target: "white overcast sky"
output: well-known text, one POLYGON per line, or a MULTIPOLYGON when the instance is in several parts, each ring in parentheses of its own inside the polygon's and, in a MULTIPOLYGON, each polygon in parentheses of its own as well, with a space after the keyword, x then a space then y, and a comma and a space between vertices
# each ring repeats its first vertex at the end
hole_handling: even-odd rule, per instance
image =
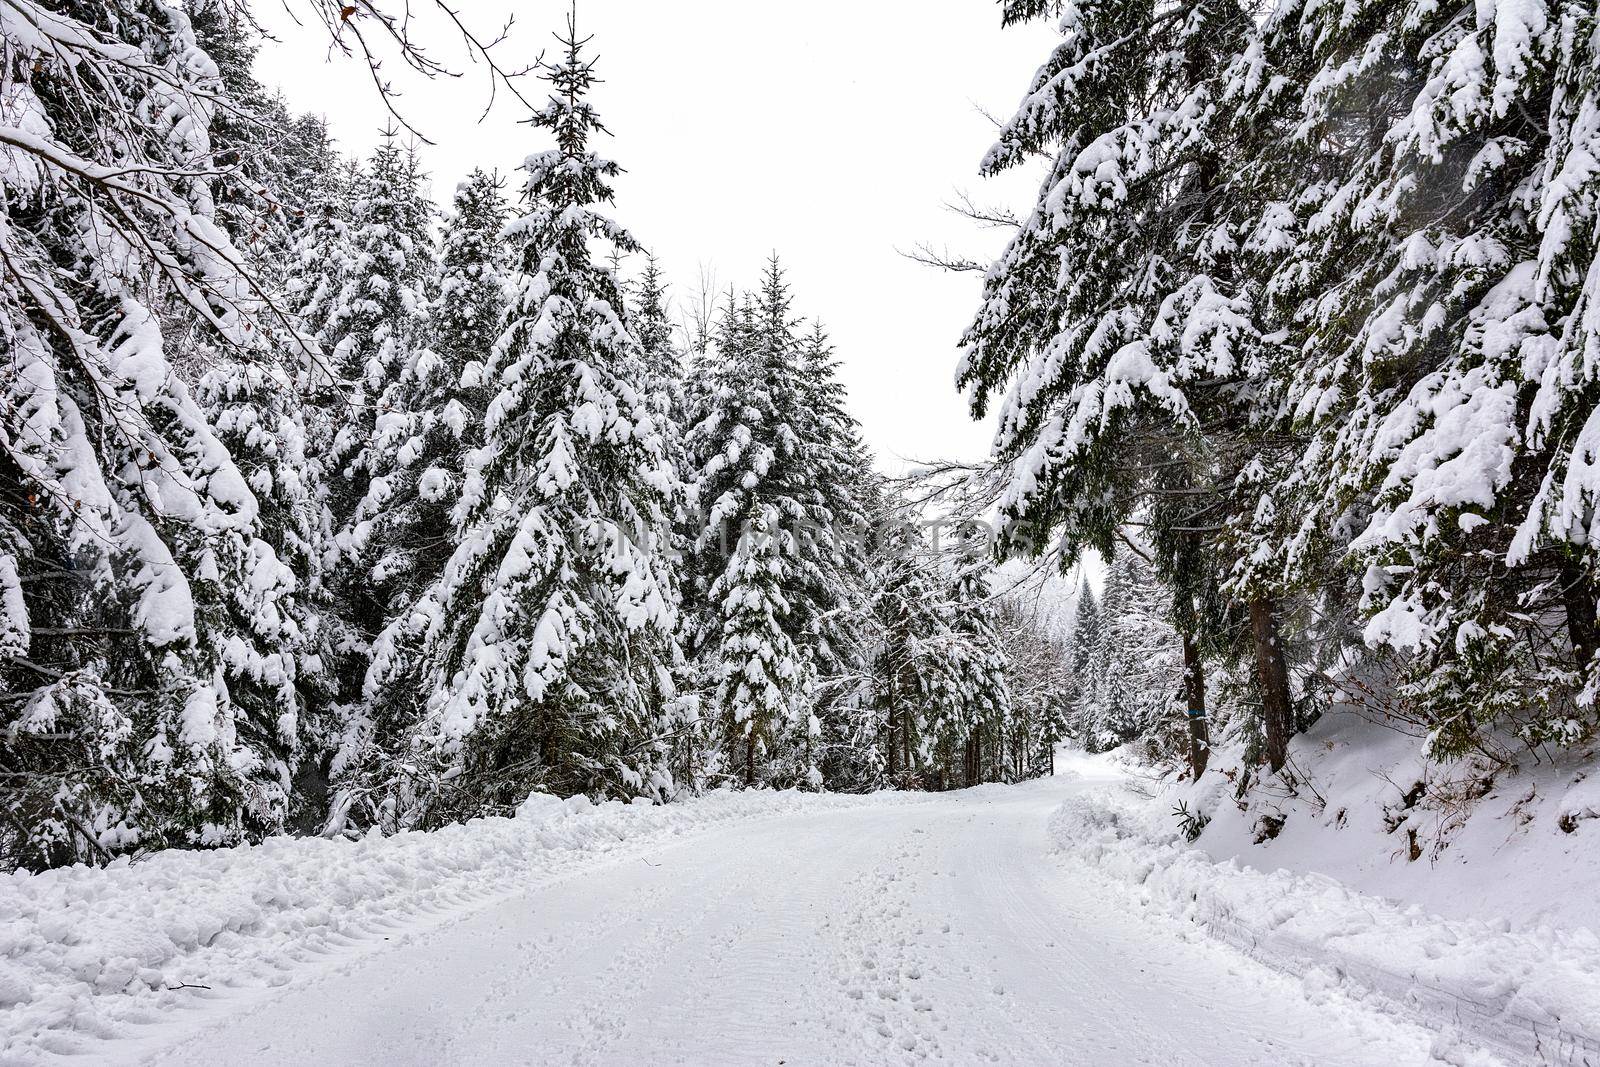
MULTIPOLYGON (((1020 210, 1032 200, 1034 174, 984 181, 975 172, 995 130, 983 113, 1008 116, 1054 38, 1044 25, 1002 30, 994 0, 817 0, 788 4, 730 0, 583 0, 578 13, 580 35, 591 35, 602 80, 593 97, 613 137, 598 147, 628 170, 618 185, 615 216, 660 257, 680 297, 696 288, 702 264, 713 267, 721 284, 753 285, 766 256, 776 249, 789 269, 800 314, 822 318, 836 342, 851 403, 882 466, 893 468, 906 458, 978 458, 986 453, 991 430, 970 420, 953 383, 957 341, 977 302, 978 276, 944 274, 900 256, 921 242, 989 257, 1005 240, 942 207, 958 191, 1020 210)), ((465 73, 462 78, 419 81, 391 63, 386 73, 403 92, 398 107, 435 144, 424 151, 436 198, 443 200, 474 165, 511 171, 529 152, 546 146, 515 100, 503 94, 487 120, 477 122, 487 98, 482 69, 470 66, 446 27, 424 19, 419 34, 437 60, 465 73)), ((325 114, 345 151, 367 152, 387 120, 364 65, 329 53, 322 28, 298 27, 283 14, 300 0, 256 0, 258 15, 282 43, 267 43, 258 60, 258 74, 299 109, 325 114)), ((512 35, 498 53, 511 66, 530 61, 565 21, 565 0, 474 0, 461 6, 467 22, 491 35, 514 10, 512 35)), ((544 86, 526 79, 524 95, 542 103, 544 86)))

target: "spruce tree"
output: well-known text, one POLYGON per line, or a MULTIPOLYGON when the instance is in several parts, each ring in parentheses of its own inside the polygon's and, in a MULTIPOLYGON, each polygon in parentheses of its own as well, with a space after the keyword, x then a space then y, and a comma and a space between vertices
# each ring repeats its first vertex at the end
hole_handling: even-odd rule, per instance
POLYGON ((1305 584, 1336 586, 1329 560, 1357 569, 1367 644, 1397 654, 1403 698, 1421 708, 1436 754, 1471 751, 1495 723, 1512 723, 1529 743, 1575 740, 1573 705, 1594 650, 1595 585, 1582 557, 1565 545, 1570 528, 1549 539, 1536 535, 1553 480, 1538 416, 1524 402, 1534 381, 1554 382, 1583 268, 1570 263, 1570 231, 1550 134, 1564 128, 1565 87, 1593 76, 1591 35, 1535 10, 1502 18, 1496 9, 1456 3, 1414 14, 1378 4, 1355 21, 1309 5, 1287 4, 1262 24, 1260 45, 1234 79, 1239 123, 1276 133, 1275 146, 1241 166, 1253 200, 1265 205, 1245 248, 1259 276, 1267 327, 1288 338, 1296 358, 1281 380, 1279 406, 1294 415, 1284 428, 1306 440, 1291 477, 1269 475, 1260 485, 1270 497, 1244 541, 1275 540, 1285 548, 1260 555, 1305 584))
POLYGON ((188 7, 197 41, 216 66, 222 97, 213 113, 209 136, 213 160, 217 168, 215 220, 226 230, 252 272, 276 289, 289 263, 287 251, 310 204, 332 176, 337 162, 325 121, 320 116, 291 114, 283 99, 261 84, 251 69, 260 45, 260 30, 243 7, 224 0, 191 0, 188 7))
POLYGON ((321 260, 320 267, 345 269, 335 292, 328 292, 321 329, 327 378, 313 374, 313 393, 318 403, 311 429, 331 539, 324 560, 329 597, 340 624, 332 667, 341 710, 334 774, 367 733, 360 705, 361 683, 369 662, 370 645, 388 619, 383 550, 373 540, 375 506, 369 495, 382 499, 385 483, 372 481, 408 438, 412 423, 402 401, 403 378, 418 356, 427 315, 426 286, 433 272, 430 225, 433 208, 425 197, 417 154, 400 147, 391 129, 360 173, 346 182, 354 196, 343 260, 321 260))
POLYGON ((431 298, 425 345, 414 351, 393 394, 400 417, 393 424, 404 439, 377 456, 376 474, 357 510, 356 521, 367 524, 372 587, 384 605, 386 624, 373 641, 371 661, 362 685, 362 710, 339 758, 339 786, 346 793, 387 797, 415 725, 430 697, 426 637, 431 619, 424 608, 457 540, 456 503, 478 450, 483 446, 487 401, 484 361, 498 338, 509 296, 506 257, 500 235, 507 211, 500 178, 478 169, 459 185, 443 227, 437 274, 430 284, 431 298))
MULTIPOLYGON (((1281 768, 1294 718, 1279 632, 1285 581, 1258 560, 1262 488, 1299 459, 1290 441, 1264 431, 1277 411, 1273 386, 1287 356, 1279 342, 1256 327, 1249 277, 1239 262, 1240 226, 1255 202, 1233 172, 1220 102, 1230 88, 1230 70, 1253 24, 1249 12, 1229 0, 1157 5, 1098 0, 1074 5, 1060 22, 1062 37, 983 164, 992 174, 1043 153, 1053 161, 1033 209, 985 279, 983 304, 965 335, 958 377, 979 416, 1001 395, 996 452, 1009 474, 1000 500, 1003 554, 1055 553, 1068 566, 1087 548, 1111 557, 1126 523, 1149 524, 1164 574, 1180 570, 1164 532, 1208 537, 1210 559, 1257 622, 1253 651, 1260 665, 1267 763, 1281 768)), ((1008 22, 1042 17, 1051 5, 1021 1, 1004 7, 1008 22)))
POLYGON ((364 531, 345 527, 367 488, 375 461, 373 453, 394 435, 402 419, 396 408, 398 385, 419 343, 427 313, 426 285, 432 274, 431 206, 425 197, 417 154, 401 147, 390 128, 358 178, 349 227, 349 268, 326 319, 330 365, 342 393, 329 455, 337 473, 332 486, 334 518, 340 523, 341 551, 354 557, 364 548, 364 531))
POLYGON ((964 744, 969 723, 954 665, 961 651, 951 639, 949 611, 934 555, 918 527, 908 520, 904 507, 899 507, 880 525, 880 544, 875 557, 871 606, 878 636, 871 667, 867 705, 873 712, 873 734, 862 740, 882 748, 882 779, 871 784, 908 789, 938 784, 925 778, 942 744, 947 754, 959 740, 964 744))
MULTIPOLYGON (((1027 716, 1027 709, 1014 704, 1005 649, 996 627, 997 611, 989 581, 991 566, 982 542, 969 530, 954 543, 949 592, 941 599, 948 629, 939 664, 929 728, 942 750, 939 771, 946 781, 955 780, 953 761, 959 751, 962 769, 958 780, 966 785, 978 784, 983 778, 985 740, 992 751, 1003 737, 1024 738, 1023 745, 1030 747, 1038 740, 1034 735, 1042 723, 1027 716)), ((1021 777, 1024 773, 1019 766, 1010 777, 1021 777)))
POLYGON ((1183 675, 1182 645, 1168 618, 1166 590, 1162 588, 1148 564, 1130 548, 1110 563, 1102 616, 1103 663, 1108 693, 1103 699, 1099 724, 1103 745, 1143 742, 1149 755, 1162 759, 1174 758, 1186 742, 1186 723, 1180 716, 1179 694, 1183 675))
POLYGON ((1086 577, 1081 583, 1075 601, 1075 617, 1069 652, 1073 680, 1070 692, 1071 708, 1068 715, 1070 729, 1087 748, 1092 748, 1093 716, 1099 695, 1098 690, 1104 679, 1103 642, 1103 628, 1100 605, 1086 577))
MULTIPOLYGON (((786 528, 774 506, 759 506, 743 525, 741 536, 727 564, 710 589, 711 600, 719 607, 719 640, 715 671, 714 705, 724 722, 726 745, 724 772, 751 787, 765 780, 778 743, 801 718, 805 708, 805 666, 786 626, 792 609, 782 590, 792 583, 796 547, 792 531, 786 528)), ((804 766, 800 773, 813 785, 813 766, 804 766)))
POLYGON ((849 715, 849 683, 862 669, 858 628, 864 615, 862 552, 869 464, 851 418, 845 413, 831 350, 821 330, 803 333, 781 265, 770 260, 759 293, 728 297, 715 328, 713 349, 699 358, 701 382, 692 394, 685 456, 698 508, 686 550, 686 647, 695 669, 716 678, 724 642, 735 640, 731 619, 713 591, 735 564, 743 523, 757 514, 781 525, 794 549, 785 563, 783 629, 801 661, 793 669, 805 710, 789 723, 787 737, 767 750, 774 765, 754 775, 761 780, 813 783, 818 781, 820 737, 836 735, 849 715))
POLYGON ((217 218, 209 129, 226 91, 182 10, 145 0, 61 4, 48 11, 19 0, 31 34, 10 39, 9 121, 32 133, 9 146, 0 205, 0 344, 9 354, 0 376, 0 706, 0 766, 17 787, 3 797, 5 863, 39 866, 167 845, 223 845, 282 828, 287 808, 288 760, 296 732, 294 576, 264 533, 259 471, 243 472, 178 369, 220 350, 270 360, 263 341, 273 308, 217 218))
POLYGON ((382 453, 371 463, 376 474, 354 516, 354 524, 364 525, 372 566, 369 577, 391 608, 411 604, 438 576, 452 539, 451 511, 466 480, 468 460, 482 445, 488 400, 484 361, 496 343, 509 297, 505 256, 500 237, 506 213, 498 178, 478 170, 457 188, 452 211, 444 224, 437 276, 430 281, 431 298, 427 325, 387 396, 394 415, 378 439, 382 453))
MULTIPOLYGON (((1011 702, 1010 726, 1020 741, 1011 763, 1018 778, 1053 774, 1055 745, 1070 736, 1070 691, 1072 683, 1070 648, 1058 635, 1040 604, 1012 595, 999 598, 994 605, 994 628, 1002 652, 1004 676, 1011 702)), ((981 762, 982 752, 973 752, 974 763, 981 762)))
POLYGON ((816 606, 813 632, 817 714, 825 717, 839 713, 835 698, 843 689, 829 681, 852 676, 862 667, 859 618, 864 610, 868 574, 865 566, 869 516, 874 489, 872 457, 861 438, 858 425, 846 406, 845 388, 838 376, 839 366, 831 340, 821 323, 814 321, 801 338, 799 371, 803 403, 800 430, 803 453, 817 491, 812 505, 811 530, 818 561, 816 572, 822 579, 809 594, 816 606))
POLYGON ((654 255, 647 255, 645 268, 635 287, 628 315, 629 326, 639 342, 650 378, 651 388, 662 410, 665 424, 674 428, 668 440, 677 463, 681 448, 681 429, 684 417, 684 373, 683 358, 675 343, 669 311, 666 280, 654 255))
POLYGON ((627 252, 638 248, 630 234, 600 212, 620 167, 594 153, 591 141, 606 130, 586 97, 596 77, 570 22, 559 60, 541 69, 553 92, 530 123, 554 137, 554 147, 531 154, 524 165, 523 214, 506 228, 515 274, 504 329, 483 372, 488 393, 483 445, 473 453, 453 514, 460 542, 415 611, 427 619, 427 678, 434 690, 411 740, 417 780, 405 788, 417 799, 400 820, 425 822, 511 808, 535 788, 564 794, 665 795, 673 788, 662 761, 662 711, 671 694, 676 592, 663 544, 679 490, 644 383, 646 372, 640 346, 622 321, 619 283, 596 250, 600 241, 627 252))
POLYGON ((356 195, 348 165, 337 165, 309 202, 294 232, 286 258, 284 290, 286 306, 294 314, 294 325, 315 349, 307 354, 304 370, 313 396, 328 404, 335 393, 335 377, 329 358, 337 337, 331 327, 344 285, 354 269, 354 255, 350 240, 350 217, 356 195))

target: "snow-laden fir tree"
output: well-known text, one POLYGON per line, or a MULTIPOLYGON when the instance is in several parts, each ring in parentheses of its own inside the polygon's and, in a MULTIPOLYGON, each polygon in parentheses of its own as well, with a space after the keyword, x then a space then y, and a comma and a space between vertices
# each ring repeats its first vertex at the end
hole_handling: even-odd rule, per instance
POLYGON ((1010 740, 1016 767, 1007 769, 1006 778, 1023 777, 1020 765, 1024 756, 1016 742, 1029 736, 1040 723, 1029 721, 1022 708, 1014 706, 1004 646, 996 628, 997 608, 989 582, 990 566, 984 528, 958 531, 949 553, 948 591, 938 601, 945 617, 946 633, 933 677, 928 729, 935 745, 935 771, 944 785, 955 781, 971 786, 986 780, 985 766, 998 763, 1002 748, 1010 740), (953 771, 958 752, 960 763, 959 779, 953 771))
MULTIPOLYGON (((1532 90, 1548 87, 1547 138, 1540 141, 1540 196, 1535 220, 1541 240, 1534 256, 1536 291, 1560 307, 1560 345, 1541 368, 1528 426, 1529 442, 1548 454, 1550 466, 1509 555, 1514 564, 1526 559, 1541 544, 1553 541, 1578 561, 1591 590, 1596 566, 1593 527, 1600 487, 1593 462, 1600 422, 1595 415, 1600 395, 1600 187, 1600 107, 1600 16, 1588 9, 1560 8, 1560 24, 1549 12, 1537 37, 1547 73, 1542 79, 1516 78, 1521 95, 1540 101, 1532 90)), ((1583 618, 1571 639, 1585 667, 1592 670, 1596 639, 1591 622, 1583 618)), ((1569 609, 1569 618, 1580 618, 1593 607, 1569 609)), ((1508 98, 1502 107, 1510 111, 1520 102, 1508 98)), ((1526 73, 1539 69, 1529 61, 1526 73)))
POLYGON ((619 281, 604 264, 604 245, 633 252, 635 239, 598 209, 610 200, 618 165, 595 154, 591 142, 605 130, 587 96, 596 76, 570 23, 559 60, 542 68, 552 94, 530 123, 553 138, 554 146, 530 155, 523 165, 523 214, 505 229, 515 272, 505 328, 483 371, 489 397, 481 446, 470 456, 453 517, 459 540, 440 577, 413 609, 426 619, 428 706, 410 739, 415 776, 395 792, 402 801, 397 822, 428 822, 515 807, 533 788, 563 794, 666 795, 673 788, 661 759, 663 709, 672 695, 676 606, 669 558, 661 550, 679 490, 652 406, 641 384, 647 375, 639 345, 622 321, 619 281))
POLYGON ((838 703, 849 687, 841 682, 857 674, 864 664, 860 619, 865 609, 869 577, 866 567, 869 518, 876 489, 872 458, 846 405, 846 394, 832 342, 821 323, 815 321, 801 339, 800 379, 804 400, 799 431, 817 489, 812 524, 817 531, 818 575, 823 579, 810 593, 816 607, 812 628, 813 696, 814 714, 822 720, 848 713, 838 703))
MULTIPOLYGON (((1019 0, 1004 6, 1008 22, 1057 14, 1062 37, 984 162, 985 173, 996 173, 1043 154, 1051 162, 1034 206, 984 281, 984 302, 965 336, 958 378, 979 415, 1001 396, 995 454, 1005 465, 1001 549, 1012 554, 1056 552, 1067 565, 1086 547, 1111 556, 1127 521, 1212 539, 1210 552, 1195 555, 1223 569, 1269 549, 1250 538, 1225 536, 1273 507, 1262 486, 1297 457, 1279 438, 1261 432, 1274 411, 1270 384, 1284 353, 1255 328, 1250 290, 1238 263, 1238 218, 1250 207, 1229 184, 1227 140, 1217 133, 1230 64, 1254 23, 1247 10, 1229 0, 1157 4, 1088 0, 1059 5, 1019 0)), ((1265 564, 1241 568, 1233 593, 1250 607, 1261 674, 1267 763, 1281 767, 1293 722, 1287 668, 1278 637, 1281 590, 1265 564)), ((1162 570, 1177 573, 1174 559, 1161 558, 1162 570)), ((1174 542, 1152 535, 1159 549, 1174 542)))
POLYGON ((287 290, 301 253, 322 264, 319 288, 326 294, 342 281, 343 227, 336 221, 320 220, 309 246, 297 249, 294 242, 312 228, 306 203, 330 190, 338 196, 338 161, 323 121, 315 116, 291 116, 281 99, 268 93, 251 71, 259 33, 241 9, 220 0, 199 0, 191 6, 197 38, 216 62, 227 101, 214 115, 211 138, 213 154, 224 167, 217 177, 217 220, 243 254, 254 279, 272 292, 274 305, 264 324, 269 346, 241 352, 232 346, 194 345, 198 395, 209 419, 245 475, 261 507, 259 531, 297 578, 296 596, 283 602, 294 623, 294 637, 280 652, 293 656, 301 710, 296 731, 286 742, 298 780, 293 805, 301 826, 319 820, 325 800, 318 787, 317 756, 326 750, 336 724, 326 714, 333 696, 330 645, 341 629, 330 618, 322 565, 331 537, 323 507, 322 467, 309 452, 306 397, 322 354, 316 337, 299 313, 299 294, 287 290))
MULTIPOLYGON (((646 253, 644 270, 628 291, 626 324, 639 342, 645 366, 641 386, 650 397, 669 463, 683 484, 668 533, 668 546, 675 586, 683 579, 684 561, 699 530, 693 528, 697 512, 687 480, 689 465, 685 436, 691 407, 689 393, 703 385, 685 371, 687 354, 678 341, 672 320, 668 284, 655 255, 646 253)), ((678 692, 668 707, 668 765, 678 790, 697 792, 704 784, 712 725, 704 715, 705 679, 683 656, 680 643, 674 674, 678 692)), ((684 630, 684 615, 679 616, 680 637, 684 630)))
MULTIPOLYGON (((1600 408, 1600 168, 1593 164, 1600 156, 1600 13, 1579 8, 1562 8, 1560 30, 1552 36, 1548 20, 1538 38, 1547 51, 1550 100, 1542 144, 1540 196, 1536 219, 1540 240, 1534 259, 1534 292, 1561 310, 1547 321, 1560 324, 1560 344, 1541 368, 1526 427, 1529 444, 1544 455, 1547 469, 1508 552, 1508 561, 1516 566, 1540 556, 1554 560, 1562 595, 1568 643, 1577 671, 1578 703, 1591 709, 1600 685, 1595 658, 1600 649, 1600 630, 1595 622, 1597 557, 1594 518, 1600 488, 1592 458, 1600 453, 1600 422, 1594 413, 1600 408)), ((1571 740, 1573 731, 1553 715, 1532 725, 1529 736, 1571 740)), ((1525 96, 1539 100, 1530 90, 1539 83, 1518 79, 1525 96)))
POLYGON ((1187 740, 1181 695, 1183 665, 1181 641, 1168 620, 1167 594, 1144 559, 1130 549, 1118 554, 1108 565, 1103 596, 1100 602, 1098 647, 1089 676, 1083 679, 1084 701, 1078 710, 1080 732, 1091 750, 1100 750, 1138 741, 1152 756, 1172 757, 1187 740))
POLYGON ((299 219, 286 256, 284 298, 295 319, 293 325, 316 349, 307 352, 302 369, 313 397, 324 406, 332 403, 334 397, 342 397, 329 356, 338 338, 332 327, 341 292, 355 265, 350 236, 350 214, 356 195, 351 181, 357 176, 337 162, 308 201, 303 219, 299 219))
POLYGON ((874 555, 872 613, 876 634, 864 704, 868 729, 856 742, 882 750, 881 760, 868 760, 868 767, 881 766, 882 777, 865 783, 872 787, 914 788, 939 784, 924 779, 943 739, 947 750, 955 743, 936 732, 964 737, 959 694, 947 671, 954 650, 937 562, 922 532, 900 508, 883 519, 878 532, 879 544, 874 555))
MULTIPOLYGON (((330 458, 337 474, 332 487, 334 516, 343 528, 364 494, 375 462, 373 454, 401 420, 395 408, 400 381, 421 340, 428 309, 426 287, 433 274, 432 206, 426 196, 416 151, 401 146, 391 128, 374 151, 357 180, 348 231, 349 260, 344 278, 327 316, 328 357, 338 391, 330 458)), ((363 531, 341 528, 342 552, 354 558, 364 550, 363 531)))
POLYGON ((1098 682, 1105 674, 1104 651, 1104 628, 1100 603, 1086 577, 1081 582, 1075 598, 1075 615, 1068 649, 1072 678, 1069 693, 1070 708, 1067 717, 1070 734, 1087 749, 1093 746, 1091 708, 1095 701, 1098 682))
MULTIPOLYGON (((793 553, 785 562, 782 594, 787 610, 779 622, 800 659, 785 675, 795 677, 802 697, 783 733, 768 749, 769 765, 744 775, 761 781, 817 783, 821 721, 845 687, 837 681, 860 667, 846 663, 858 641, 849 631, 863 619, 861 596, 866 458, 853 422, 844 411, 825 334, 803 335, 781 267, 775 258, 768 264, 759 293, 727 298, 715 329, 712 349, 697 359, 700 381, 692 392, 686 457, 698 509, 691 519, 686 572, 686 644, 693 668, 704 676, 719 677, 723 643, 735 640, 732 621, 713 587, 729 583, 745 521, 759 514, 782 525, 793 553)), ((719 708, 712 715, 723 722, 744 721, 739 709, 719 708)))
POLYGON ((294 576, 262 532, 262 504, 174 365, 226 349, 262 359, 266 292, 243 270, 243 257, 217 222, 209 127, 225 100, 216 65, 199 46, 187 15, 167 3, 131 0, 46 6, 15 0, 0 24, 5 35, 7 144, 0 152, 0 344, 9 354, 0 375, 0 762, 14 784, 3 797, 5 863, 46 864, 172 844, 216 845, 282 828, 299 710, 294 685, 294 576))
POLYGON ((509 294, 506 256, 501 235, 507 212, 501 178, 478 169, 459 184, 443 226, 437 274, 430 284, 430 309, 424 344, 413 351, 392 394, 397 415, 384 423, 391 437, 377 448, 373 477, 351 523, 363 525, 371 567, 365 572, 373 593, 383 602, 387 623, 374 640, 359 707, 334 762, 337 785, 348 796, 386 797, 397 772, 393 760, 405 758, 411 730, 430 697, 426 638, 429 616, 414 607, 429 596, 457 542, 455 505, 468 476, 468 462, 483 444, 488 395, 484 364, 500 333, 509 294))
MULTIPOLYGON (((310 783, 318 780, 317 755, 326 751, 337 726, 327 713, 335 691, 327 669, 333 658, 329 645, 338 627, 330 622, 321 562, 327 541, 316 477, 319 468, 308 459, 299 378, 292 376, 294 353, 283 344, 257 351, 255 358, 241 358, 227 351, 216 353, 214 365, 199 380, 195 393, 219 438, 233 458, 258 503, 257 534, 294 576, 293 595, 281 595, 276 606, 283 623, 264 635, 266 646, 260 651, 295 685, 297 713, 292 720, 280 710, 278 737, 284 790, 297 825, 306 826, 321 820, 322 796, 310 783)), ((231 590, 241 612, 249 609, 243 590, 231 590)))
MULTIPOLYGON (((426 287, 433 274, 432 206, 426 197, 416 151, 403 148, 390 130, 354 181, 345 272, 327 310, 323 336, 328 379, 312 374, 317 406, 311 436, 333 538, 324 562, 329 592, 342 625, 334 670, 342 704, 356 710, 372 640, 386 623, 388 604, 382 587, 374 581, 382 550, 372 543, 371 509, 362 509, 374 476, 406 438, 410 423, 401 398, 404 375, 418 354, 427 320, 426 287)), ((352 709, 351 730, 359 728, 359 711, 352 709)))
MULTIPOLYGON (((993 605, 994 626, 1003 659, 1003 677, 1010 695, 1011 712, 1003 736, 1009 743, 1005 761, 1008 777, 1014 780, 1054 773, 1054 746, 1070 737, 1069 701, 1072 678, 1069 644, 1058 636, 1050 618, 1036 598, 1025 598, 1015 594, 998 598, 993 605)), ((984 752, 973 753, 981 762, 984 752)))
MULTIPOLYGON (((687 438, 687 458, 697 510, 688 521, 685 639, 695 676, 706 691, 709 717, 720 726, 721 752, 712 754, 707 771, 753 785, 784 772, 768 764, 792 755, 780 742, 793 737, 803 712, 809 717, 810 666, 805 657, 805 627, 799 613, 810 573, 800 551, 812 544, 795 533, 809 530, 800 440, 787 423, 799 405, 796 375, 785 361, 795 350, 784 346, 781 331, 769 325, 764 338, 756 300, 729 294, 714 332, 714 348, 700 361, 706 373, 687 438), (782 681, 782 700, 762 689, 729 684, 727 680, 749 663, 754 650, 763 658, 762 674, 782 681), (756 618, 746 604, 755 592, 743 592, 753 580, 769 581, 775 574, 781 582, 769 602, 773 610, 756 618), (753 650, 751 629, 758 621, 775 629, 764 639, 765 649, 753 650), (759 521, 765 532, 754 536, 748 525, 759 521), (750 559, 752 552, 764 555, 758 566, 750 559)), ((777 317, 787 316, 786 293, 777 317)))
POLYGON ((293 115, 281 97, 267 90, 251 70, 260 45, 260 31, 246 9, 232 0, 189 0, 187 7, 198 42, 216 64, 224 98, 214 112, 210 132, 213 156, 219 171, 216 182, 216 220, 227 231, 256 277, 277 288, 290 261, 286 253, 311 202, 335 171, 336 158, 324 119, 316 115, 293 115))
POLYGON ((1234 200, 1255 213, 1239 221, 1241 264, 1252 275, 1259 323, 1289 356, 1261 390, 1272 402, 1274 431, 1295 448, 1291 465, 1249 464, 1240 474, 1258 501, 1252 514, 1221 539, 1237 549, 1235 589, 1289 581, 1317 592, 1323 618, 1338 618, 1342 600, 1359 597, 1367 620, 1363 636, 1395 668, 1401 699, 1433 734, 1430 744, 1441 755, 1468 751, 1497 720, 1512 720, 1529 743, 1573 738, 1576 673, 1593 648, 1594 586, 1579 557, 1557 539, 1514 538, 1550 467, 1525 401, 1557 357, 1581 267, 1544 272, 1542 252, 1566 245, 1566 223, 1545 230, 1547 193, 1564 187, 1546 152, 1550 129, 1560 129, 1562 68, 1586 33, 1534 4, 1451 4, 1414 11, 1386 3, 1362 4, 1359 16, 1294 2, 1277 8, 1230 67, 1225 95, 1234 200), (1360 586, 1346 595, 1343 573, 1358 572, 1360 586))
MULTIPOLYGON (((676 344, 670 313, 666 279, 654 255, 647 255, 645 268, 634 287, 628 311, 628 323, 640 346, 658 403, 663 406, 665 416, 673 427, 681 427, 684 408, 684 374, 683 357, 676 344)), ((681 430, 674 430, 669 441, 674 451, 681 446, 681 430)))
POLYGON ((767 772, 780 738, 790 736, 802 718, 808 719, 806 663, 790 636, 787 623, 792 611, 783 589, 793 586, 797 552, 794 535, 773 505, 754 505, 728 563, 712 584, 709 596, 717 609, 719 630, 712 706, 723 720, 726 743, 723 772, 755 786, 767 772))
POLYGON ((459 185, 444 225, 437 274, 432 281, 428 323, 387 396, 395 418, 386 413, 375 444, 374 477, 348 525, 361 528, 372 565, 365 576, 390 606, 410 605, 436 580, 454 542, 450 514, 467 476, 467 458, 483 444, 483 425, 489 399, 484 364, 500 333, 509 295, 506 255, 500 235, 507 213, 499 178, 478 169, 459 185))

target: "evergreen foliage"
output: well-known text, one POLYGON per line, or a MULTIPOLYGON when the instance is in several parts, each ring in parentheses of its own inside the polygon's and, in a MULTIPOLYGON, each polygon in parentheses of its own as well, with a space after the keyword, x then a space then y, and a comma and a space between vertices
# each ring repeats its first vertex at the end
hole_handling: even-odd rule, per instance
POLYGON ((672 692, 677 595, 665 543, 679 488, 645 382, 644 354, 623 321, 619 281, 596 252, 600 243, 629 252, 638 246, 629 233, 600 212, 620 167, 594 153, 590 142, 606 130, 586 96, 596 77, 570 24, 560 60, 542 68, 552 95, 530 122, 556 142, 525 161, 521 216, 504 229, 513 264, 512 289, 501 333, 481 374, 488 396, 481 446, 472 451, 453 511, 457 544, 439 576, 410 610, 426 622, 423 676, 433 688, 421 719, 408 732, 414 782, 403 782, 396 817, 407 824, 512 808, 531 790, 662 796, 673 789, 659 738, 672 692))

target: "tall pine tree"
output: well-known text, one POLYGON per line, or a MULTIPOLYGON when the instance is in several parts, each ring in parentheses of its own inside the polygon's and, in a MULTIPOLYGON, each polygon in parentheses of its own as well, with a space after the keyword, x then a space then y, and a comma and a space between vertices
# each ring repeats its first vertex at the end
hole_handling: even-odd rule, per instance
POLYGON ((560 60, 542 68, 553 92, 531 123, 554 137, 554 147, 530 155, 524 166, 523 215, 506 228, 516 271, 504 330, 483 371, 489 395, 482 445, 472 456, 453 516, 461 541, 417 609, 427 620, 429 703, 411 738, 418 774, 410 818, 431 821, 479 812, 508 810, 535 788, 564 794, 663 795, 673 787, 663 765, 662 718, 673 685, 675 594, 664 542, 679 490, 647 392, 643 352, 622 321, 619 282, 597 253, 598 242, 629 252, 638 247, 629 233, 597 209, 610 200, 618 165, 595 154, 590 142, 606 130, 586 96, 596 77, 570 22, 560 60))

